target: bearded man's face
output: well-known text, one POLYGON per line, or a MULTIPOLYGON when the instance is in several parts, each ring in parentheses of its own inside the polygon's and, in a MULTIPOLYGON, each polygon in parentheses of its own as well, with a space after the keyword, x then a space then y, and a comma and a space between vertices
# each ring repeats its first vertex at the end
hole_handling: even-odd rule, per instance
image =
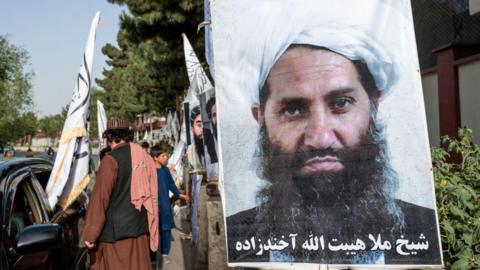
POLYGON ((304 206, 327 207, 351 207, 354 201, 367 198, 372 203, 377 199, 383 196, 383 165, 382 154, 384 145, 376 140, 378 137, 372 119, 371 124, 367 132, 361 135, 358 146, 351 148, 331 149, 333 148, 299 150, 292 153, 286 153, 281 149, 281 145, 273 143, 269 138, 266 125, 262 125, 261 129, 262 169, 262 176, 271 183, 265 188, 269 193, 265 195, 274 197, 275 204, 282 200, 285 204, 281 207, 300 207, 304 206), (311 160, 326 160, 328 159, 334 160, 342 165, 342 170, 319 170, 305 174, 304 169, 311 160))
POLYGON ((269 95, 263 107, 256 110, 256 118, 264 129, 270 149, 268 154, 276 156, 278 162, 290 164, 280 164, 284 166, 290 166, 291 173, 294 177, 302 179, 315 177, 321 175, 341 175, 346 173, 351 153, 361 152, 360 146, 365 143, 367 131, 370 124, 370 114, 372 107, 369 97, 361 82, 360 77, 352 61, 336 53, 327 50, 296 47, 286 51, 272 68, 266 82, 269 91, 269 95))
POLYGON ((200 140, 203 140, 203 135, 202 122, 201 115, 200 113, 195 116, 192 126, 192 131, 194 136, 200 140))

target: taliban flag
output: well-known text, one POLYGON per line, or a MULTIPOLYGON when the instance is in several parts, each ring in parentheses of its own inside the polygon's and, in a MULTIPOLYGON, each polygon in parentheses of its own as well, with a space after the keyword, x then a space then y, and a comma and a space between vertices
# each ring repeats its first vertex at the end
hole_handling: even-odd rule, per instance
POLYGON ((192 89, 196 92, 190 94, 192 87, 189 88, 189 92, 187 95, 187 100, 189 97, 195 100, 197 96, 206 91, 211 89, 213 87, 202 67, 186 35, 182 33, 183 40, 186 65, 189 81, 191 86, 196 84, 196 89, 192 89))
POLYGON ((107 118, 103 103, 101 101, 97 100, 97 116, 98 130, 99 150, 101 150, 105 148, 107 146, 105 146, 103 138, 103 134, 106 129, 107 125, 107 118))
POLYGON ((58 150, 53 169, 46 188, 49 205, 53 209, 57 204, 65 210, 86 187, 89 182, 89 166, 90 152, 88 132, 89 126, 89 116, 90 90, 92 79, 92 67, 95 36, 100 17, 100 12, 97 12, 92 22, 84 55, 83 56, 72 99, 69 105, 69 109, 62 133, 58 150))
POLYGON ((185 59, 188 76, 190 84, 187 94, 184 101, 184 114, 186 133, 187 144, 190 145, 192 141, 192 137, 190 127, 188 123, 190 122, 190 110, 199 105, 200 103, 198 96, 205 91, 213 88, 211 83, 203 69, 186 35, 182 33, 184 48, 185 59))

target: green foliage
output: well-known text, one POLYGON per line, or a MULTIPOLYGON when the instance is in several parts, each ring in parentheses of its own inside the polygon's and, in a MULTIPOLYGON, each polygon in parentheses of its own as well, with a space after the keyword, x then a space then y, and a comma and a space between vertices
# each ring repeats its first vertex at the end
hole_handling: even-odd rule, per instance
POLYGON ((188 81, 184 58, 183 45, 181 34, 185 32, 190 39, 199 56, 201 56, 204 49, 203 36, 196 33, 197 25, 203 21, 203 1, 186 0, 174 1, 169 0, 149 1, 123 0, 108 0, 109 2, 124 5, 128 8, 128 12, 124 12, 120 17, 120 28, 117 38, 119 48, 109 44, 103 47, 102 52, 109 58, 108 63, 112 69, 103 71, 105 78, 101 80, 97 80, 97 84, 105 91, 103 96, 106 109, 112 117, 125 118, 133 120, 136 114, 151 111, 163 111, 169 108, 175 107, 178 96, 183 96, 184 89, 188 87, 188 81))
POLYGON ((19 135, 24 136, 25 136, 29 135, 33 137, 36 133, 37 129, 38 121, 36 114, 33 112, 27 112, 19 117, 18 121, 16 121, 17 130, 19 135))
POLYGON ((24 135, 24 131, 18 127, 18 123, 25 117, 31 117, 26 114, 32 110, 33 104, 32 98, 31 83, 33 73, 29 68, 29 57, 27 51, 10 43, 6 37, 0 35, 0 144, 4 144, 12 141, 24 135))
POLYGON ((42 118, 38 121, 38 129, 46 135, 44 136, 51 138, 55 138, 60 135, 66 118, 66 114, 68 110, 65 108, 63 108, 61 113, 49 116, 46 116, 42 118))
POLYGON ((459 130, 458 138, 443 137, 442 142, 445 148, 433 148, 432 153, 435 181, 435 187, 438 212, 440 223, 444 259, 447 269, 480 269, 480 203, 479 199, 480 193, 480 145, 472 143, 472 130, 464 128, 459 130))

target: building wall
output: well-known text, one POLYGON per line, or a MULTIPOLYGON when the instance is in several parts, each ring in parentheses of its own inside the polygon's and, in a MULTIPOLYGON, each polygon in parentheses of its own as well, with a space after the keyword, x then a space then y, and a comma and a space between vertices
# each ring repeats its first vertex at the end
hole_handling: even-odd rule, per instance
POLYGON ((32 147, 41 147, 56 146, 58 143, 58 139, 44 138, 33 138, 31 144, 32 147))
POLYGON ((469 127, 473 130, 474 142, 479 143, 480 141, 480 60, 476 60, 471 62, 464 64, 458 66, 459 80, 460 109, 461 119, 461 125, 469 127))
POLYGON ((469 0, 469 14, 472 15, 476 14, 480 12, 480 1, 476 0, 469 0))
POLYGON ((424 98, 426 114, 430 145, 435 146, 439 146, 440 144, 439 112, 438 89, 438 77, 436 73, 430 73, 422 76, 422 85, 424 94, 424 98))

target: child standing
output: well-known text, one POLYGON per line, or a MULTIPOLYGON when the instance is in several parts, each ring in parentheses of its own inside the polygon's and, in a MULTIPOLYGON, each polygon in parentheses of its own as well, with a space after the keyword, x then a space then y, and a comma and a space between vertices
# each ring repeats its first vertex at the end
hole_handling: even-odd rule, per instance
POLYGON ((169 156, 166 148, 157 145, 150 148, 150 153, 155 162, 157 169, 158 193, 158 201, 160 232, 160 246, 157 258, 157 267, 164 263, 170 263, 166 257, 170 250, 170 245, 172 240, 171 229, 175 228, 169 195, 169 190, 174 194, 174 198, 179 198, 187 201, 187 196, 180 193, 176 186, 169 170, 166 165, 167 165, 169 156))

